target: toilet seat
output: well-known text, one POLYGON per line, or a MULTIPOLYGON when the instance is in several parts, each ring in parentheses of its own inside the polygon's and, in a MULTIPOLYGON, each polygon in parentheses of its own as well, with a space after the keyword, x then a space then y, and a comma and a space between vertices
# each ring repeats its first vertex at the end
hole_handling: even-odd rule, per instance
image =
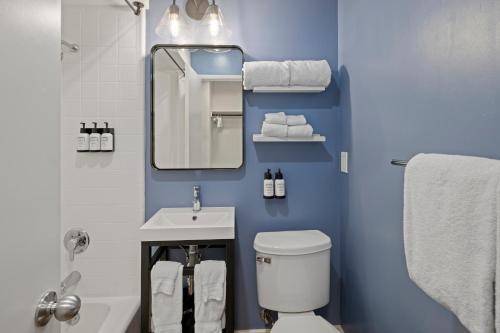
POLYGON ((299 316, 283 317, 278 320, 272 328, 271 333, 302 333, 306 332, 311 333, 340 333, 336 328, 323 318, 315 315, 311 316, 307 315, 308 316, 299 316))

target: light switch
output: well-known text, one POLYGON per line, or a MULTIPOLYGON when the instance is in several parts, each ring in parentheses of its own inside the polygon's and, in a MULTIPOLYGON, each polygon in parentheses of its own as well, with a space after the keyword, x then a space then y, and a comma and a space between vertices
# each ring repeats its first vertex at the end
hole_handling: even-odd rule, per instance
POLYGON ((344 173, 348 173, 348 152, 341 152, 341 172, 344 173))

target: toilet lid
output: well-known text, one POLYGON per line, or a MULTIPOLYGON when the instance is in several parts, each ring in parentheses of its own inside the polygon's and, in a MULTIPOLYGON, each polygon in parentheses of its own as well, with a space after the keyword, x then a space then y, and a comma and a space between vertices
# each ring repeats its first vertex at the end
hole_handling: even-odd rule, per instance
POLYGON ((312 333, 340 333, 336 328, 320 316, 312 315, 314 316, 304 316, 284 317, 279 319, 272 328, 271 333, 305 333, 303 332, 312 333))

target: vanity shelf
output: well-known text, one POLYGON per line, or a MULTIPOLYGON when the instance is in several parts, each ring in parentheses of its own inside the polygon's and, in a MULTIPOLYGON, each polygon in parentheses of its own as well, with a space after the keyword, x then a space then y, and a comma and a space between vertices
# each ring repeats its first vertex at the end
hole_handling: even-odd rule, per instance
POLYGON ((299 86, 294 86, 282 87, 278 86, 272 87, 274 86, 269 86, 267 87, 257 87, 253 88, 253 92, 256 93, 320 93, 325 91, 325 87, 321 87, 299 86))
POLYGON ((208 81, 215 82, 213 81, 232 82, 242 82, 242 76, 240 75, 199 75, 199 78, 203 81, 208 81))
POLYGON ((268 137, 261 134, 254 134, 253 137, 253 142, 260 143, 265 143, 288 142, 326 142, 326 137, 318 134, 313 134, 313 136, 311 137, 268 137))

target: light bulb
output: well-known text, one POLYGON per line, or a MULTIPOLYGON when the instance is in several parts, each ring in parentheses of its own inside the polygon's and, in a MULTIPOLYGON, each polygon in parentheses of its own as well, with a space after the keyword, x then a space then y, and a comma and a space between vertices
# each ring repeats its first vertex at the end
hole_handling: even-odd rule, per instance
POLYGON ((171 35, 174 37, 178 37, 180 32, 180 21, 179 14, 177 13, 171 13, 169 15, 170 17, 170 21, 169 26, 171 35))
POLYGON ((217 38, 224 34, 224 26, 222 12, 219 7, 219 6, 214 3, 216 2, 212 2, 207 9, 205 14, 202 20, 202 24, 208 31, 209 36, 212 38, 217 38))
POLYGON ((216 37, 219 34, 220 30, 220 23, 218 15, 214 13, 211 13, 209 17, 209 30, 212 37, 216 37))
POLYGON ((182 16, 180 14, 179 8, 173 0, 173 4, 169 6, 155 30, 159 36, 166 37, 170 36, 175 39, 180 36, 181 32, 187 30, 187 26, 184 21, 182 16))

